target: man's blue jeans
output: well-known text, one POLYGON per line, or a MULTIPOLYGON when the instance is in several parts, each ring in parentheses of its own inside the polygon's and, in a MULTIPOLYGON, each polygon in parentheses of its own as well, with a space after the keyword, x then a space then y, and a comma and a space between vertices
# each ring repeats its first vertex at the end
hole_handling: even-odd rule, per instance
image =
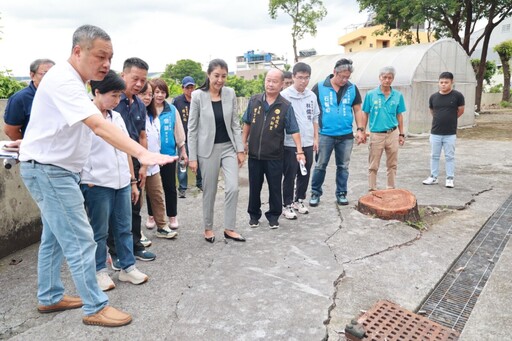
POLYGON ((53 305, 63 299, 64 289, 61 279, 61 267, 64 256, 67 262, 77 290, 84 304, 83 309, 86 315, 92 315, 108 304, 108 297, 99 287, 96 279, 95 262, 96 243, 93 237, 93 231, 89 223, 84 206, 84 200, 78 184, 79 180, 79 175, 56 166, 39 164, 34 162, 22 162, 20 168, 21 176, 28 190, 40 209, 43 227, 38 257, 38 299, 41 305, 53 305))
POLYGON ((431 175, 436 178, 438 177, 439 173, 439 162, 442 150, 444 150, 445 159, 445 163, 446 177, 453 179, 455 170, 455 151, 456 135, 440 135, 430 134, 431 152, 431 175))
POLYGON ((107 241, 109 225, 112 231, 121 268, 126 269, 135 264, 135 259, 133 249, 133 239, 131 229, 131 186, 129 185, 120 189, 116 189, 99 186, 90 186, 82 183, 81 188, 85 201, 86 208, 94 234, 94 238, 97 244, 96 255, 96 272, 106 268, 107 246, 107 241))
POLYGON ((349 173, 349 168, 350 158, 353 146, 353 139, 342 138, 323 135, 319 134, 319 149, 317 159, 312 178, 311 193, 319 196, 323 195, 322 186, 325 179, 326 169, 330 159, 333 149, 334 149, 336 165, 336 196, 347 193, 347 185, 349 173))

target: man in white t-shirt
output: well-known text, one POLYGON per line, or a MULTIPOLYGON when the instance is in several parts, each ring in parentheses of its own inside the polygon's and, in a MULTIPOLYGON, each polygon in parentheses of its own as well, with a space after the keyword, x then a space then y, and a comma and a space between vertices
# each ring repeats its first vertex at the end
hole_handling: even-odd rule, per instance
POLYGON ((72 309, 83 306, 85 324, 115 327, 131 323, 131 316, 108 305, 108 297, 101 291, 96 280, 95 261, 96 244, 84 207, 84 200, 79 187, 79 173, 86 161, 91 148, 90 130, 115 147, 138 158, 142 164, 148 165, 169 163, 177 159, 150 152, 132 140, 114 125, 103 118, 100 112, 87 95, 85 84, 88 80, 102 80, 109 71, 113 52, 111 40, 108 34, 100 28, 85 24, 74 31, 72 52, 67 62, 54 66, 46 75, 39 87, 33 102, 31 117, 20 148, 21 176, 31 195, 40 208, 43 227, 38 258, 38 310, 43 313, 72 309), (62 258, 66 259, 80 298, 65 295, 60 276, 62 258))

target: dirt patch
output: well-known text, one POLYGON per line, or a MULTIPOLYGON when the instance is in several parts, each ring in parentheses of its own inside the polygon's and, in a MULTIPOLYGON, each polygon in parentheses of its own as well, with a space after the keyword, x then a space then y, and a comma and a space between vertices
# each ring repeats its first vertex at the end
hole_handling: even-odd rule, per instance
POLYGON ((490 111, 484 111, 480 113, 480 115, 475 117, 475 125, 469 128, 459 129, 457 132, 457 137, 464 139, 477 139, 503 141, 512 141, 512 109, 497 109, 490 111))
POLYGON ((438 222, 457 211, 455 208, 446 207, 426 206, 421 205, 418 207, 421 221, 414 222, 406 221, 408 225, 421 231, 426 231, 430 229, 430 227, 438 223, 438 222))

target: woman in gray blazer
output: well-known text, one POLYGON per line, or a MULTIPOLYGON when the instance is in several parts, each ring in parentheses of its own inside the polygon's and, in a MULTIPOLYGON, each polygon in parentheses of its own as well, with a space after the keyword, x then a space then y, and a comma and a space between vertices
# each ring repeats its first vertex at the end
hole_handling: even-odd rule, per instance
POLYGON ((241 138, 241 130, 237 113, 237 99, 233 89, 224 86, 228 73, 227 63, 221 59, 214 59, 209 64, 207 71, 207 78, 204 84, 192 93, 188 126, 189 168, 194 172, 197 171, 198 162, 201 170, 203 187, 203 222, 205 230, 204 235, 206 241, 213 243, 215 239, 213 231, 213 224, 214 206, 220 168, 223 170, 225 183, 224 225, 224 238, 244 242, 244 238, 234 230, 236 223, 236 215, 238 196, 238 168, 242 166, 245 160, 244 148, 241 138))

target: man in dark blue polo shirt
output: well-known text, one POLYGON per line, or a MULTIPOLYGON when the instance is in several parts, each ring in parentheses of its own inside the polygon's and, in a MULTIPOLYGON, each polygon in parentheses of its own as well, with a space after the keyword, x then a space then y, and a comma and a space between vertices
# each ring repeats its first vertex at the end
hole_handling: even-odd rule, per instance
MULTIPOLYGON (((177 109, 180 115, 183 126, 185 133, 186 138, 188 134, 188 121, 191 97, 191 93, 195 90, 196 86, 194 78, 190 76, 185 76, 182 81, 182 86, 183 94, 178 96, 174 98, 172 103, 177 109)), ((186 190, 188 186, 188 177, 187 172, 177 172, 178 180, 179 182, 178 195, 181 199, 186 197, 186 190)), ((198 166, 196 174, 196 186, 202 191, 202 182, 201 173, 198 166)), ((185 144, 187 153, 188 155, 188 146, 185 144)))
POLYGON ((12 95, 8 100, 4 115, 4 133, 12 140, 22 139, 29 121, 32 104, 32 102, 39 84, 46 73, 55 63, 49 59, 37 59, 30 64, 30 74, 31 82, 28 86, 12 95))
MULTIPOLYGON (((137 96, 147 81, 148 64, 140 58, 134 58, 125 59, 121 76, 126 83, 126 88, 117 107, 113 109, 120 113, 124 121, 129 134, 132 139, 140 144, 147 149, 147 138, 145 129, 146 115, 146 108, 141 99, 137 96)), ((140 213, 141 205, 141 201, 139 200, 132 204, 132 230, 134 247, 133 248, 135 256, 138 260, 147 261, 151 261, 155 259, 156 255, 146 250, 145 246, 141 242, 141 217, 140 213)), ((137 158, 132 157, 135 177, 138 177, 139 191, 143 188, 145 183, 147 167, 140 164, 137 158)), ((117 258, 112 233, 109 232, 108 244, 113 263, 113 268, 117 270, 116 262, 117 258)))

